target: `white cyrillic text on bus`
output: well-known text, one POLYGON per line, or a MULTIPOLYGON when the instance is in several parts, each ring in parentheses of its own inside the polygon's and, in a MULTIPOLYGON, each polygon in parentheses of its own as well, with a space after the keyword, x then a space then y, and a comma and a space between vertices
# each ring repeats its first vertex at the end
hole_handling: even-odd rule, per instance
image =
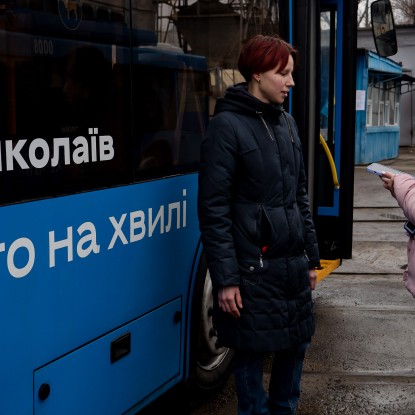
MULTIPOLYGON (((122 214, 118 219, 113 216, 107 218, 114 231, 109 244, 107 250, 113 249, 119 239, 121 245, 126 245, 140 241, 146 237, 151 238, 155 234, 162 235, 171 231, 178 230, 187 226, 187 214, 186 189, 183 189, 183 200, 163 205, 157 208, 148 208, 147 213, 142 210, 138 210, 122 214), (167 224, 164 222, 167 217, 167 224)), ((74 226, 68 226, 64 232, 52 230, 48 232, 49 269, 57 266, 57 253, 61 251, 60 260, 66 257, 65 263, 74 261, 74 254, 81 259, 86 258, 92 254, 100 254, 101 246, 98 242, 98 232, 94 222, 88 221, 83 223, 76 229, 79 239, 74 241, 74 226)), ((2 266, 3 257, 1 253, 5 252, 8 274, 17 279, 29 275, 35 265, 36 252, 35 245, 32 240, 26 237, 20 237, 8 245, 4 242, 0 242, 0 267, 2 266), (19 267, 16 263, 16 255, 19 250, 19 267)))
POLYGON ((98 135, 98 128, 89 128, 90 138, 79 136, 70 141, 70 137, 65 137, 53 138, 51 146, 44 138, 37 138, 30 142, 26 157, 28 160, 23 157, 26 153, 25 148, 28 139, 21 139, 17 141, 11 140, 6 140, 0 143, 0 171, 4 171, 1 160, 1 155, 2 149, 5 153, 6 171, 12 171, 19 167, 22 169, 28 169, 32 167, 39 169, 46 167, 50 161, 51 167, 55 167, 61 164, 70 165, 72 160, 74 164, 79 164, 92 162, 113 160, 114 156, 113 136, 107 135, 98 135), (71 144, 75 147, 71 156, 71 144))

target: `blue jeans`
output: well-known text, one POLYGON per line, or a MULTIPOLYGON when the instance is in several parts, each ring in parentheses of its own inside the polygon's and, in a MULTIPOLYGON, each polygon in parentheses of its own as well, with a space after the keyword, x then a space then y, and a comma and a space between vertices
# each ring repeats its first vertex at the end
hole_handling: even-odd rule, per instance
POLYGON ((273 353, 273 357, 271 375, 268 396, 264 389, 263 384, 263 363, 268 353, 263 353, 235 350, 234 365, 234 374, 238 403, 238 415, 295 415, 300 395, 300 385, 304 359, 306 350, 311 340, 307 340, 294 348, 280 351, 273 353))

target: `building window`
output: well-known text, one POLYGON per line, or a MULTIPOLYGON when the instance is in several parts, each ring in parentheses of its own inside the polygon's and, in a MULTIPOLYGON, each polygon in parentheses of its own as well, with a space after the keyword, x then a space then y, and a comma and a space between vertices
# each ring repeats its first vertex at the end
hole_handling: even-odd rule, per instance
POLYGON ((395 105, 394 118, 394 125, 398 125, 399 123, 400 107, 400 105, 398 101, 395 105))
POLYGON ((366 124, 367 126, 371 126, 372 124, 372 92, 373 88, 371 84, 368 85, 367 96, 366 115, 366 124))
POLYGON ((385 102, 385 113, 384 115, 385 125, 391 125, 390 121, 390 117, 391 109, 390 103, 387 99, 385 102))
POLYGON ((372 91, 372 125, 374 126, 378 126, 379 124, 379 93, 380 91, 376 84, 375 86, 374 84, 372 91))
POLYGON ((398 125, 399 117, 399 82, 393 81, 386 82, 381 79, 377 73, 369 73, 369 82, 367 94, 366 126, 385 126, 398 125))
POLYGON ((388 83, 389 105, 389 111, 388 124, 391 125, 398 125, 399 103, 397 89, 396 90, 394 82, 390 82, 388 83))

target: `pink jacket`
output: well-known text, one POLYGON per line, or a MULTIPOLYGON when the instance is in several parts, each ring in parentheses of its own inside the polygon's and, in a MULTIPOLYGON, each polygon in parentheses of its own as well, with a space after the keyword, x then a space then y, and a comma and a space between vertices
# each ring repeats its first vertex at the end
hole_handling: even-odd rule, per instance
MULTIPOLYGON (((404 214, 408 220, 415 224, 415 177, 408 174, 400 174, 394 177, 394 184, 393 186, 396 199, 404 214)), ((407 244, 408 265, 406 270, 404 271, 403 278, 405 286, 415 299, 415 241, 414 237, 410 237, 407 244)))

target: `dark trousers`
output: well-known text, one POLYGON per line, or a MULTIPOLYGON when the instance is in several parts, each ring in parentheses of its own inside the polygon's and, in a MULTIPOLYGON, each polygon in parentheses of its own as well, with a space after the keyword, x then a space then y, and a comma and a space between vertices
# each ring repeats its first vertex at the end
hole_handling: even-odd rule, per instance
POLYGON ((308 339, 297 347, 273 353, 273 357, 271 375, 269 389, 267 394, 263 386, 263 367, 264 361, 269 353, 261 353, 236 350, 234 361, 234 375, 238 401, 238 415, 295 415, 300 395, 300 385, 303 366, 306 350, 310 342, 308 339))

